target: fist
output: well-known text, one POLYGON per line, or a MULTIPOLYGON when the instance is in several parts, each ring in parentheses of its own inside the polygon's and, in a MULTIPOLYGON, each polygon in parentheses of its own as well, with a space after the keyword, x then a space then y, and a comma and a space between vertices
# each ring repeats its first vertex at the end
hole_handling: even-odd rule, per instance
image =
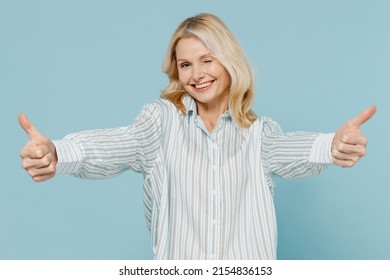
POLYGON ((18 119, 20 125, 26 132, 30 139, 26 144, 20 151, 20 155, 22 159, 22 166, 32 178, 35 182, 41 182, 49 179, 55 176, 56 165, 58 160, 55 147, 52 141, 46 137, 37 130, 35 128, 29 120, 24 114, 19 114, 18 119))
POLYGON ((336 164, 343 167, 351 167, 361 159, 366 153, 367 140, 360 130, 360 126, 370 119, 374 115, 376 111, 376 106, 370 106, 356 117, 352 119, 342 126, 336 131, 335 136, 333 140, 331 150, 333 161, 336 164))

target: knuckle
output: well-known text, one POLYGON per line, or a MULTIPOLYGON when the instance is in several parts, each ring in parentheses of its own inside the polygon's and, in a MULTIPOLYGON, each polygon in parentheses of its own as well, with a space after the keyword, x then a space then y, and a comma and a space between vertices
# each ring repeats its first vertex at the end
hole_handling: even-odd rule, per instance
POLYGON ((340 142, 337 147, 338 152, 339 151, 343 151, 345 148, 345 144, 341 142, 340 142))
POLYGON ((49 166, 51 162, 49 158, 47 157, 43 157, 41 160, 42 166, 44 167, 49 166))
POLYGON ((49 168, 49 172, 52 173, 56 171, 56 168, 54 164, 52 163, 51 163, 48 168, 49 168))
POLYGON ((338 159, 340 154, 338 150, 336 149, 335 148, 332 152, 332 157, 336 159, 338 159))
POLYGON ((37 174, 35 170, 36 169, 27 169, 28 174, 32 177, 34 178, 37 174))
POLYGON ((39 176, 33 176, 32 179, 36 182, 41 182, 42 180, 43 179, 39 176))
POLYGON ((343 135, 341 139, 342 142, 347 142, 349 140, 349 136, 347 135, 343 135))
POLYGON ((54 157, 53 156, 53 155, 50 151, 49 154, 48 152, 46 156, 50 163, 51 162, 52 162, 54 157))
POLYGON ((30 142, 29 142, 24 146, 23 146, 19 153, 20 157, 22 157, 22 158, 28 155, 30 150, 30 142))
POLYGON ((35 152, 37 157, 42 158, 43 156, 43 151, 40 149, 36 149, 36 151, 35 152))
POLYGON ((29 164, 28 161, 29 163, 28 159, 24 158, 22 161, 22 165, 23 169, 27 170, 29 168, 29 164))

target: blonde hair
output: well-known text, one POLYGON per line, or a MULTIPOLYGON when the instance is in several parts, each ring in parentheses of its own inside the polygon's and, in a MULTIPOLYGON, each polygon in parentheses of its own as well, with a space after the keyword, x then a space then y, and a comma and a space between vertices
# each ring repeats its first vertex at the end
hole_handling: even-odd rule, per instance
POLYGON ((187 94, 179 80, 176 58, 176 46, 180 39, 185 38, 197 38, 204 43, 211 53, 225 68, 229 74, 231 78, 229 100, 229 108, 235 122, 242 127, 248 127, 256 120, 256 116, 251 108, 254 101, 254 79, 252 70, 238 41, 222 20, 211 14, 204 13, 188 18, 181 23, 174 33, 170 41, 166 55, 164 59, 162 69, 169 77, 169 85, 161 92, 161 97, 171 101, 178 108, 184 113, 187 113, 181 98, 187 94))

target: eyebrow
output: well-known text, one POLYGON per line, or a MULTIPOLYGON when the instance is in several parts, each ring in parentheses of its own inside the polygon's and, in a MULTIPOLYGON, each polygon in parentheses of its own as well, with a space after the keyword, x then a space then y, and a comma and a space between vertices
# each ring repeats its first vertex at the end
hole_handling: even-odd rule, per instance
MULTIPOLYGON (((205 54, 199 57, 199 60, 201 60, 207 57, 211 57, 213 56, 209 53, 208 53, 206 54, 205 54)), ((180 58, 175 60, 177 60, 177 62, 182 61, 187 61, 189 60, 185 59, 180 58)))

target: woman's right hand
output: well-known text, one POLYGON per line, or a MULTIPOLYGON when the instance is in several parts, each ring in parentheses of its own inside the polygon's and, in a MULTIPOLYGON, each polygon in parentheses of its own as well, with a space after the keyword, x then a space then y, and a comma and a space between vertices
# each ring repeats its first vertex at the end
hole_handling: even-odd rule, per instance
POLYGON ((52 141, 39 132, 32 124, 24 113, 18 116, 18 120, 21 126, 25 131, 28 135, 30 139, 26 144, 21 150, 20 155, 22 159, 22 167, 26 170, 33 180, 37 182, 41 182, 49 179, 55 176, 56 166, 58 161, 55 146, 52 141))

